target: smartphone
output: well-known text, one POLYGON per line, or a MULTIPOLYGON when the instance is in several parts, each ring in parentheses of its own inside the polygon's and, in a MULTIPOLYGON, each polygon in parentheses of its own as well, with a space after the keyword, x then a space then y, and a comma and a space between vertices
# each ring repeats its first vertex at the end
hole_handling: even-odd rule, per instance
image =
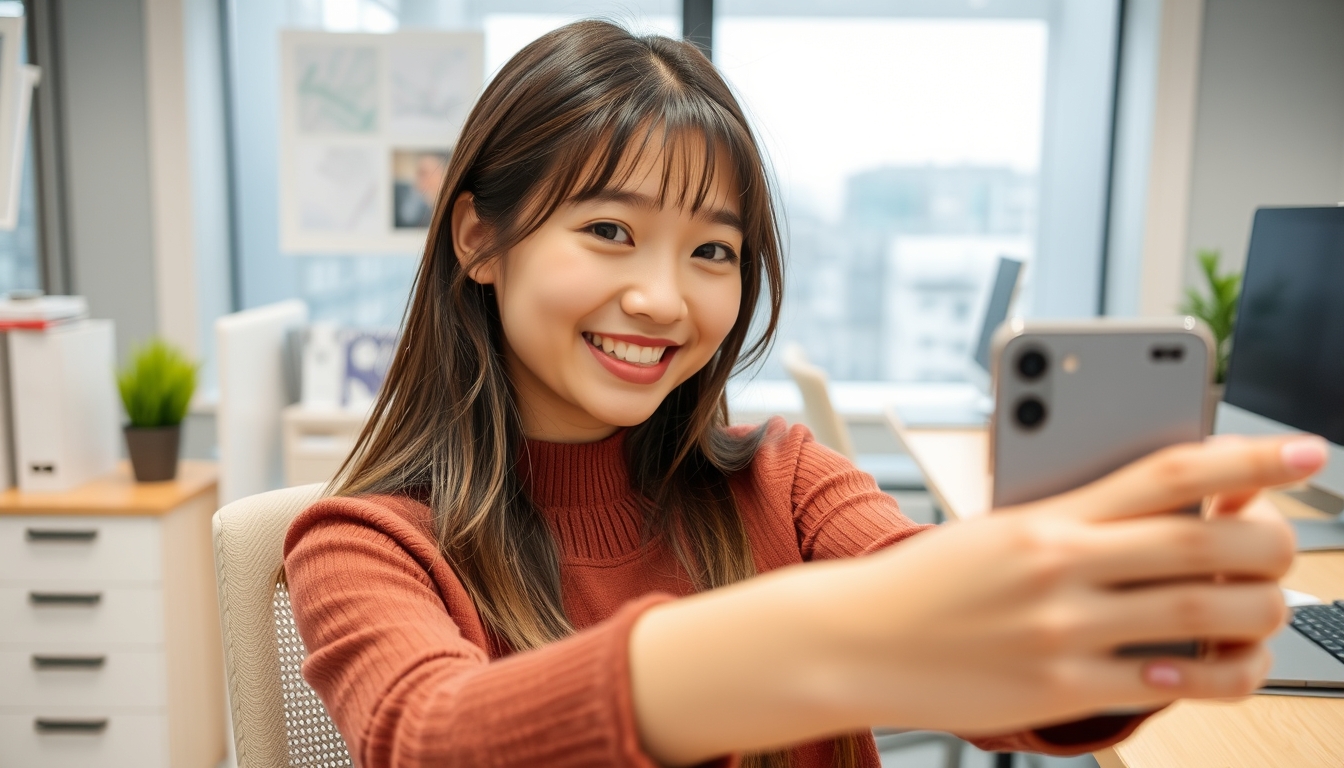
POLYGON ((1092 482, 1154 451, 1173 444, 1202 441, 1209 432, 1212 414, 1208 400, 1215 356, 1212 335, 1201 322, 1188 316, 1168 319, 1053 321, 1012 320, 1002 325, 994 336, 992 366, 995 408, 991 423, 991 469, 993 477, 993 509, 1050 497, 1092 482))
MULTIPOLYGON (((1190 316, 1169 319, 1044 322, 1013 320, 1002 325, 994 337, 992 367, 995 408, 991 423, 992 504, 995 509, 1047 498, 1092 482, 1152 452, 1174 444, 1203 441, 1211 426, 1212 411, 1207 404, 1215 359, 1213 338, 1206 326, 1190 316)), ((1205 644, 1193 640, 1124 646, 1115 651, 1125 657, 1171 656, 1200 657, 1205 644)), ((1199 504, 1180 512, 1199 515, 1199 504)))

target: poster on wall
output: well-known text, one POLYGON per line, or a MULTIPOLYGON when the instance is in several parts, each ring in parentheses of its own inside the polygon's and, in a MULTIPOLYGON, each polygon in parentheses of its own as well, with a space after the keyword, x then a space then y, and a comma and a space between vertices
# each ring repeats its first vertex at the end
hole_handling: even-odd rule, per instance
POLYGON ((463 122, 483 86, 484 42, 481 33, 414 31, 380 34, 285 31, 281 33, 281 125, 280 190, 281 252, 292 254, 416 254, 422 249, 441 183, 463 122))

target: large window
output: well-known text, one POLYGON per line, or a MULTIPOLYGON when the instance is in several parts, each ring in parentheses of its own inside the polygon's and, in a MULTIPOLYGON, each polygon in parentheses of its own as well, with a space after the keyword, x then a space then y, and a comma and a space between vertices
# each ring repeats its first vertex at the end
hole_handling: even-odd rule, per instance
MULTIPOLYGON (((1094 302, 1035 302, 1041 283, 1096 297, 1093 272, 1101 254, 1115 5, 1098 1, 1083 24, 1058 3, 768 2, 764 0, 719 0, 714 31, 714 59, 744 101, 773 162, 785 215, 788 268, 785 309, 776 349, 796 342, 835 379, 875 381, 957 381, 965 378, 973 340, 997 257, 1010 256, 1029 262, 1018 308, 1024 314, 1091 314, 1094 302), (1050 163, 1071 162, 1076 199, 1067 201, 1047 170, 1050 163), (1071 89, 1100 94, 1101 100, 1071 101, 1071 89), (1068 221, 1068 206, 1084 207, 1086 221, 1068 221), (1088 136, 1059 142, 1060 127, 1088 136), (1069 57, 1078 69, 1066 76, 1061 67, 1069 57), (1079 50, 1089 45, 1100 55, 1080 57, 1079 50)), ((784 376, 776 355, 760 372, 765 379, 784 376)))
MULTIPOLYGON (((903 0, 717 0, 712 32, 713 58, 739 95, 763 140, 779 182, 788 262, 786 309, 776 349, 796 341, 838 381, 948 381, 962 378, 994 259, 1005 254, 1030 262, 1018 308, 1026 314, 1062 316, 1094 315, 1099 295, 1118 0, 1002 0, 962 3, 903 0)), ((314 318, 361 325, 395 325, 403 312, 419 253, 287 255, 280 253, 277 190, 279 102, 278 32, 284 28, 377 32, 414 28, 483 30, 487 78, 523 45, 562 23, 589 16, 613 18, 641 31, 680 35, 682 8, 678 0, 286 0, 230 0, 230 64, 239 300, 245 308, 296 296, 307 300, 314 318)), ((772 357, 758 375, 780 379, 784 373, 772 357)))
MULTIPOLYGON (((25 129, 23 164, 18 204, 18 216, 15 228, 11 230, 0 230, 0 296, 14 291, 37 289, 42 286, 39 265, 37 223, 37 197, 35 183, 36 172, 32 138, 32 119, 25 129)), ((23 15, 24 9, 21 2, 0 2, 0 15, 9 16, 23 15)), ((27 58, 26 49, 21 55, 27 58)))

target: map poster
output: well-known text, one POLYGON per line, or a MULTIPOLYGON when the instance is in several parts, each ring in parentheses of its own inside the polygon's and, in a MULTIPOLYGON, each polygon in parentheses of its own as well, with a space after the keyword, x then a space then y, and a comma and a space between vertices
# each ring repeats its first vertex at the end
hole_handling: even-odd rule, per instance
POLYGON ((484 49, 482 33, 414 31, 380 34, 285 31, 281 33, 280 251, 291 254, 418 254, 422 249, 442 181, 463 123, 483 85, 484 49))

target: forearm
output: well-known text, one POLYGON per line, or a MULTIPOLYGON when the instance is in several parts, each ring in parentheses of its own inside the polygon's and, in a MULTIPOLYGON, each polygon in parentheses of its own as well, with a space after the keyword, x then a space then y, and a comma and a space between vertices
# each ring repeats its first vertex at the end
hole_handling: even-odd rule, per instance
POLYGON ((870 718, 853 705, 843 651, 844 616, 861 608, 852 605, 853 561, 793 567, 755 578, 741 584, 658 606, 641 617, 630 635, 630 662, 635 718, 645 750, 664 765, 687 765, 732 752, 755 751, 865 728, 870 718))

